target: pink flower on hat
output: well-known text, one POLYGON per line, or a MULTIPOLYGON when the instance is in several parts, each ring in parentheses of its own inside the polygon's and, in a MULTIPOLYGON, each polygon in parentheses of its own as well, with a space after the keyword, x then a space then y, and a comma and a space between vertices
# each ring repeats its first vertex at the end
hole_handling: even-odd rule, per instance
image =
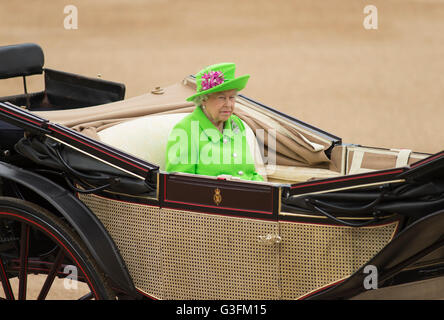
POLYGON ((224 81, 224 76, 222 72, 220 71, 211 71, 202 75, 202 80, 201 85, 202 87, 202 91, 207 90, 223 83, 224 81))

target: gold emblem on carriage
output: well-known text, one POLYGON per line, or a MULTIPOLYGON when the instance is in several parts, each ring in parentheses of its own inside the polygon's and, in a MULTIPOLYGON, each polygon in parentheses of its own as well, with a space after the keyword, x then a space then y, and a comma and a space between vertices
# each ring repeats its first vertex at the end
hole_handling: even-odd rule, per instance
POLYGON ((220 194, 220 189, 218 188, 216 188, 214 192, 213 199, 214 203, 217 205, 219 205, 221 203, 222 199, 221 192, 220 194))

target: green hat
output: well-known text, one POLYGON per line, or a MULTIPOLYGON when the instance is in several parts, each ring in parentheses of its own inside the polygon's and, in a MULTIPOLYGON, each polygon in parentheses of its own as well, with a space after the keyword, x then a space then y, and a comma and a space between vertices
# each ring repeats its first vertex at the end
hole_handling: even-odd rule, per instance
POLYGON ((246 85, 250 75, 246 75, 235 78, 235 71, 236 67, 234 63, 221 63, 219 64, 215 64, 207 67, 196 74, 196 89, 197 93, 191 96, 186 99, 187 101, 191 101, 198 96, 204 95, 210 93, 236 89, 239 91, 243 89, 246 85))

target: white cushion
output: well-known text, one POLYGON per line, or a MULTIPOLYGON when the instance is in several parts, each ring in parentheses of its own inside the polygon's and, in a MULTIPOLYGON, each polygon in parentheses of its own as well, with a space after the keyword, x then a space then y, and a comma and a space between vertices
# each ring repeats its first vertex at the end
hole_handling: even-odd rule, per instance
POLYGON ((165 167, 165 161, 166 147, 169 134, 175 124, 184 118, 189 113, 179 113, 175 114, 153 115, 144 117, 118 124, 98 132, 100 139, 105 143, 129 153, 148 162, 158 165, 162 171, 165 167))
MULTIPOLYGON (((166 146, 168 141, 168 137, 173 127, 189 113, 176 113, 174 114, 152 115, 121 123, 98 132, 101 141, 144 160, 159 166, 160 170, 165 170, 165 164, 166 146)), ((257 140, 251 128, 244 122, 243 123, 246 129, 247 140, 250 147, 251 152, 254 157, 257 171, 266 179, 266 173, 257 140)))

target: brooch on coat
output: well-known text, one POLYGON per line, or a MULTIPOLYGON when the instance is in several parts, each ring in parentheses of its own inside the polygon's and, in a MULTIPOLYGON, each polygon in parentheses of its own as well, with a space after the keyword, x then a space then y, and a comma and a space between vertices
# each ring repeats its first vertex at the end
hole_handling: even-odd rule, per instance
POLYGON ((238 134, 239 132, 239 128, 235 121, 233 120, 231 120, 231 122, 232 130, 234 134, 238 134))

